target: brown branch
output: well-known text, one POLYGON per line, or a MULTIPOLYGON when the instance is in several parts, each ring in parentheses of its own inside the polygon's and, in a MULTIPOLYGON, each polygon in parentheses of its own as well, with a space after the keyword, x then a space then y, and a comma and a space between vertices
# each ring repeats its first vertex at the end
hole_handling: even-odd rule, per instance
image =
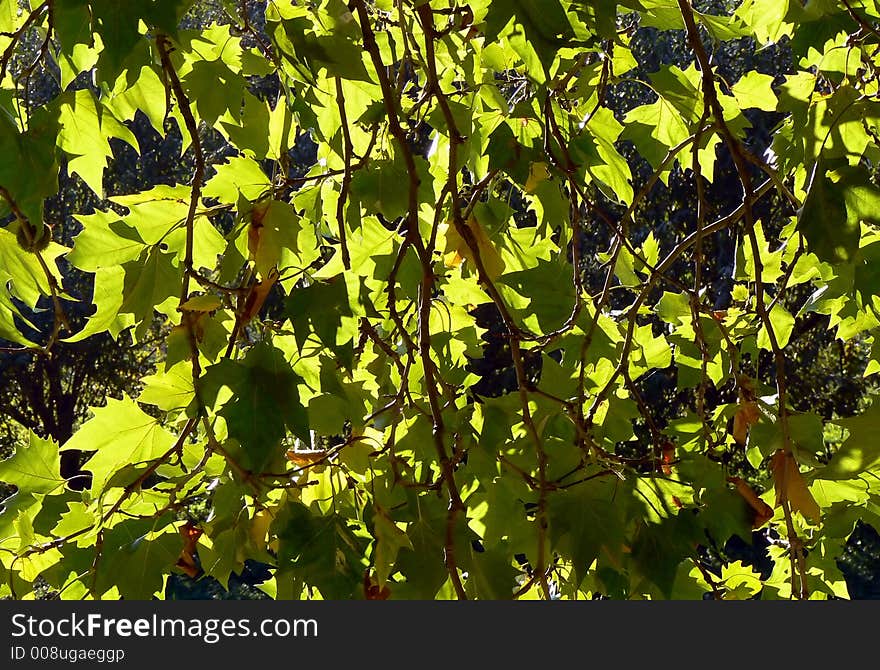
MULTIPOLYGON (((596 396, 592 404, 587 421, 591 423, 599 406, 606 398, 618 376, 622 373, 622 366, 628 362, 628 356, 632 346, 638 310, 645 302, 655 282, 675 264, 691 246, 695 245, 697 237, 696 231, 685 238, 656 266, 657 272, 651 274, 641 291, 627 311, 628 326, 621 355, 621 362, 603 388, 596 396)), ((730 227, 744 217, 747 209, 751 212, 751 204, 768 192, 772 185, 769 179, 753 190, 752 195, 734 211, 701 229, 703 235, 713 234, 730 227)))
MULTIPOLYGON (((776 366, 776 380, 778 399, 778 410, 784 447, 786 451, 791 451, 791 444, 787 413, 784 356, 765 305, 762 275, 763 265, 761 261, 760 248, 754 229, 755 222, 752 210, 753 188, 743 147, 727 126, 715 86, 715 79, 708 56, 703 45, 689 0, 677 0, 685 26, 688 42, 693 50, 701 71, 701 78, 705 109, 710 109, 729 150, 743 189, 743 199, 745 232, 750 242, 755 266, 755 282, 756 312, 768 335, 776 366)), ((785 494, 783 490, 783 507, 789 540, 792 575, 792 593, 805 600, 808 596, 805 574, 797 569, 801 564, 800 540, 795 532, 790 509, 785 503, 785 494), (796 579, 799 583, 796 591, 794 583, 796 579)))
POLYGON ((510 348, 516 374, 523 423, 535 447, 538 467, 538 498, 536 510, 537 536, 537 555, 535 569, 545 599, 551 599, 550 590, 547 578, 547 569, 546 564, 548 519, 547 514, 547 495, 548 491, 547 474, 547 456, 540 436, 531 414, 528 396, 528 389, 531 385, 527 378, 519 341, 514 337, 510 337, 510 348))
POLYGON ((694 142, 691 146, 692 154, 692 166, 697 194, 697 225, 694 258, 694 286, 690 301, 692 320, 696 342, 701 357, 700 380, 696 393, 696 409, 702 425, 705 439, 708 445, 711 432, 705 409, 705 398, 708 385, 708 374, 709 352, 700 318, 700 314, 703 262, 703 232, 706 214, 706 203, 705 186, 702 175, 702 166, 699 159, 699 152, 702 128, 710 113, 708 106, 704 106, 699 123, 700 129, 694 142))
POLYGON ((12 40, 0 57, 0 81, 4 80, 5 78, 9 62, 20 39, 28 29, 44 11, 50 8, 51 0, 45 0, 40 5, 33 9, 21 27, 11 35, 12 40))
MULTIPOLYGON (((185 91, 175 68, 170 58, 171 43, 166 35, 159 33, 156 37, 156 45, 163 69, 168 79, 191 139, 195 161, 188 212, 184 223, 186 232, 183 281, 179 301, 181 307, 189 298, 189 280, 195 273, 193 265, 194 223, 199 203, 205 172, 205 158, 199 135, 198 125, 193 114, 190 101, 185 91)), ((186 310, 181 310, 181 322, 186 326, 189 342, 193 384, 198 413, 204 413, 205 407, 200 395, 199 380, 201 374, 200 355, 195 328, 194 315, 186 310)))
MULTIPOLYGON (((122 493, 106 513, 102 514, 99 526, 103 527, 133 493, 138 490, 149 477, 155 473, 157 469, 167 462, 180 451, 185 441, 195 427, 197 422, 196 417, 192 417, 185 424, 173 446, 151 463, 137 478, 126 486, 122 493)), ((60 538, 30 548, 17 557, 22 558, 38 553, 42 553, 61 546, 74 539, 88 532, 93 527, 85 527, 60 538)))
POLYGON ((841 0, 841 1, 850 17, 856 22, 865 33, 871 34, 880 40, 880 32, 870 23, 858 14, 847 0, 841 0))
POLYGON ((345 209, 347 204, 352 174, 352 159, 353 147, 348 124, 343 87, 341 78, 335 77, 335 83, 338 109, 340 114, 341 129, 343 140, 344 173, 339 196, 337 202, 337 218, 343 266, 347 270, 351 270, 351 263, 347 240, 345 221, 345 209))

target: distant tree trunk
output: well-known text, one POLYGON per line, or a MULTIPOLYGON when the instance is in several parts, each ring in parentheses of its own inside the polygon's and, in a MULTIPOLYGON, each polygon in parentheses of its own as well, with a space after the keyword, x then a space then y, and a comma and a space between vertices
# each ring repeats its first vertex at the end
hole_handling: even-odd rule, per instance
MULTIPOLYGON (((47 370, 47 377, 51 406, 54 410, 52 415, 51 437, 58 442, 59 447, 67 442, 73 434, 76 417, 76 398, 73 394, 78 390, 72 387, 66 394, 62 388, 60 375, 61 369, 54 360, 47 370)), ((61 451, 60 473, 68 482, 68 486, 74 490, 82 490, 91 486, 91 474, 81 470, 82 452, 78 450, 61 451)))
MULTIPOLYGON (((54 357, 38 357, 32 364, 11 379, 18 392, 5 396, 2 411, 26 428, 44 438, 50 438, 56 441, 59 447, 67 442, 73 434, 76 421, 77 395, 81 390, 78 384, 74 384, 65 391, 62 381, 63 362, 54 357)), ((82 451, 74 450, 62 452, 60 456, 60 473, 73 490, 82 490, 90 486, 91 474, 81 470, 82 451)))

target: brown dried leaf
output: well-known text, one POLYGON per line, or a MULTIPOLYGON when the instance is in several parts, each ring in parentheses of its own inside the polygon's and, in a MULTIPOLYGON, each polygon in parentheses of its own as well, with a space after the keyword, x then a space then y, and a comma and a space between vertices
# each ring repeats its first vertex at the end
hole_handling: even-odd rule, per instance
POLYGON ((256 283, 251 289, 247 296, 241 318, 241 325, 243 326, 248 323, 258 314, 274 284, 278 280, 279 276, 277 269, 272 268, 265 280, 256 283))
POLYGON ((667 475, 667 476, 672 474, 672 470, 671 466, 675 459, 675 445, 670 442, 665 442, 662 447, 661 452, 661 468, 662 474, 667 475))
POLYGON ((327 456, 327 452, 323 450, 316 450, 302 451, 291 449, 286 452, 287 459, 299 467, 315 464, 319 462, 327 456))
POLYGON ((733 483, 740 494, 752 508, 755 513, 752 524, 753 528, 758 528, 771 519, 774 514, 773 509, 759 497, 749 484, 739 477, 728 477, 727 481, 733 483))
POLYGON ((741 403, 734 416, 732 434, 736 442, 741 445, 745 445, 747 438, 749 427, 757 422, 760 417, 760 412, 757 405, 754 401, 749 401, 741 403))
POLYGON ((196 560, 196 555, 198 539, 202 535, 203 531, 199 528, 190 522, 187 522, 179 528, 179 532, 183 540, 184 545, 176 565, 179 568, 191 578, 196 578, 201 571, 196 560))
POLYGON ((799 512, 805 517, 816 523, 820 522, 821 512, 820 507, 811 494, 799 470, 798 464, 791 453, 780 450, 775 453, 771 460, 771 470, 774 480, 776 496, 776 507, 782 506, 783 501, 787 500, 793 511, 799 512))
POLYGON ((364 598, 367 600, 386 600, 391 596, 391 591, 387 585, 381 587, 374 581, 367 569, 364 574, 363 584, 364 594, 364 598))
POLYGON ((251 220, 248 229, 248 249, 251 260, 255 259, 258 253, 262 237, 263 219, 271 203, 270 199, 263 202, 257 203, 251 211, 251 220))

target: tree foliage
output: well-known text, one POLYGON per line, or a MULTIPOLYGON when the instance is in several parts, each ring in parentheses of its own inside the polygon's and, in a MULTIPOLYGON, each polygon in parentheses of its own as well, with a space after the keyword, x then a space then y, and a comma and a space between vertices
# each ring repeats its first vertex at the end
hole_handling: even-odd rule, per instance
POLYGON ((18 488, 0 515, 0 594, 28 598, 45 585, 61 598, 149 598, 161 594, 170 574, 209 575, 225 584, 254 560, 269 566, 262 591, 276 598, 829 598, 849 595, 836 561, 860 519, 877 525, 877 405, 848 417, 804 405, 792 366, 808 365, 797 335, 820 318, 842 347, 873 348, 864 376, 880 370, 876 351, 880 191, 874 174, 880 153, 877 54, 880 7, 872 0, 751 0, 702 6, 687 0, 545 1, 270 0, 258 16, 244 3, 225 2, 228 18, 190 29, 189 0, 33 0, 0 2, 0 208, 0 335, 15 353, 53 360, 62 344, 100 337, 147 343, 164 323, 161 362, 132 392, 96 404, 89 419, 61 441, 30 432, 0 466, 0 480, 18 488), (181 137, 189 173, 184 183, 136 183, 128 192, 106 192, 105 169, 121 155, 143 152, 136 124, 181 137), (82 229, 68 246, 45 223, 45 202, 58 191, 59 174, 74 174, 105 206, 75 214, 82 229), (790 72, 723 71, 716 57, 733 41, 791 52, 790 72), (677 62, 648 67, 635 56, 638 31, 676 31, 682 48, 677 62), (747 538, 765 528, 771 569, 758 571, 724 550, 731 537, 747 538), (62 271, 66 264, 93 278, 89 320, 73 328, 68 315, 81 299, 62 271), (689 197, 676 226, 655 214, 670 182, 689 197), (62 456, 83 452, 89 483, 82 491, 61 473, 62 456), (31 80, 43 72, 58 78, 58 94, 35 100, 31 80), (645 399, 657 379, 672 387, 679 401, 667 407, 645 399), (315 159, 303 167, 293 158, 304 140, 316 145, 315 159), (230 151, 210 151, 219 138, 230 151))

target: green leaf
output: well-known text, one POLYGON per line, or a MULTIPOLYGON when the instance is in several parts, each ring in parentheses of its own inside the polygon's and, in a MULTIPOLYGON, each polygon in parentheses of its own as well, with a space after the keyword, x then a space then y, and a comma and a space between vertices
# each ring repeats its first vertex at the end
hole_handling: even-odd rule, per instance
POLYGON ((541 300, 533 299, 525 310, 537 320, 537 330, 548 332, 560 327, 572 313, 572 308, 575 301, 574 288, 570 284, 571 267, 555 261, 547 261, 539 260, 537 266, 527 270, 505 274, 499 282, 514 289, 522 296, 541 296, 541 300))
POLYGON ((880 189, 872 185, 865 169, 859 166, 847 166, 831 171, 820 157, 814 166, 806 197, 798 213, 798 228, 807 240, 810 250, 823 261, 834 264, 852 261, 859 247, 861 221, 880 222, 880 189))
MULTIPOLYGON (((489 5, 489 10, 486 16, 486 39, 489 44, 499 36, 507 36, 513 49, 524 59, 528 59, 532 50, 539 62, 545 76, 549 72, 549 67, 555 56, 558 49, 568 44, 575 34, 560 0, 549 0, 538 6, 522 0, 497 0, 489 5)), ((530 69, 530 74, 542 81, 541 70, 530 69)))
POLYGON ((200 544, 198 548, 200 562, 205 573, 217 579, 225 588, 229 588, 229 579, 232 573, 241 573, 245 567, 245 561, 251 549, 250 532, 252 520, 249 516, 246 500, 248 489, 233 480, 224 478, 211 496, 212 508, 212 516, 205 529, 210 538, 210 543, 200 544))
MULTIPOLYGON (((255 265, 261 277, 267 277, 272 268, 286 269, 290 267, 300 267, 297 261, 298 243, 298 236, 301 230, 300 220, 294 208, 288 204, 274 199, 256 206, 261 210, 259 233, 259 241, 255 256, 255 265)), ((251 216, 255 217, 256 207, 251 216)))
POLYGON ((344 277, 338 277, 326 282, 317 282, 303 288, 294 290, 285 303, 285 311, 294 326, 294 336, 301 350, 307 339, 314 334, 323 346, 327 347, 345 360, 350 360, 350 355, 346 351, 357 331, 356 324, 350 304, 349 289, 344 277))
POLYGON ((18 541, 17 553, 21 556, 30 548, 36 544, 37 540, 34 530, 31 517, 26 512, 19 512, 13 521, 13 525, 18 541))
POLYGON ((43 440, 30 431, 27 445, 19 444, 12 456, 0 462, 0 480, 15 485, 20 495, 35 493, 46 494, 56 494, 64 491, 65 481, 60 472, 60 456, 57 443, 52 440, 43 440))
POLYGON ((306 442, 310 442, 308 415, 306 408, 300 403, 298 385, 302 381, 293 371, 281 351, 267 343, 260 343, 251 348, 242 361, 224 360, 207 368, 201 381, 204 401, 210 406, 216 401, 218 391, 225 386, 232 391, 232 398, 225 403, 219 413, 226 419, 229 435, 238 442, 237 455, 242 465, 250 470, 259 472, 280 461, 283 454, 280 444, 288 429, 306 442))
POLYGON ((874 403, 860 415, 845 419, 837 419, 833 422, 849 431, 849 436, 835 452, 825 467, 817 470, 816 477, 820 479, 838 480, 852 478, 864 472, 874 470, 880 463, 880 442, 875 438, 880 427, 880 403, 874 403))
POLYGON ((103 197, 103 171, 107 163, 107 158, 112 155, 109 142, 102 129, 100 115, 92 93, 86 89, 81 89, 71 94, 64 94, 61 99, 59 121, 61 127, 58 136, 58 146, 71 157, 68 166, 69 170, 78 174, 95 193, 103 197))
POLYGON ((342 11, 336 16, 325 13, 319 29, 322 34, 302 29, 303 21, 283 21, 288 48, 282 49, 304 63, 313 78, 325 69, 327 76, 335 76, 350 80, 370 82, 371 79, 363 61, 365 53, 361 46, 357 44, 360 36, 356 24, 346 27, 351 22, 344 20, 342 11))
POLYGON ((694 554, 694 548, 701 538, 694 517, 686 512, 663 520, 660 524, 647 523, 640 526, 632 546, 632 560, 639 573, 652 583, 663 597, 670 598, 680 562, 694 554))
MULTIPOLYGON (((81 502, 72 502, 67 503, 68 511, 60 516, 58 523, 52 528, 52 534, 57 537, 63 537, 94 527, 96 520, 95 515, 91 512, 86 504, 81 502)), ((78 543, 81 546, 87 543, 91 545, 95 539, 89 538, 84 539, 80 538, 78 543)))
POLYGON ((600 480, 594 479, 574 487, 553 494, 550 498, 548 509, 550 524, 550 537, 555 549, 572 561, 577 585, 582 581, 593 563, 599 556, 603 548, 613 555, 617 555, 624 542, 624 527, 621 507, 612 502, 613 489, 600 480))
POLYGON ((608 198, 628 204, 633 200, 633 191, 631 183, 632 177, 628 163, 620 154, 614 144, 624 127, 615 119, 613 112, 609 109, 600 107, 594 115, 587 127, 596 143, 597 159, 588 160, 588 170, 593 177, 606 187, 603 191, 608 198))
POLYGON ((737 102, 742 109, 755 108, 765 111, 772 112, 776 110, 777 102, 776 96, 772 89, 773 77, 756 71, 748 71, 732 87, 732 92, 737 102))
POLYGON ((104 533, 102 559, 97 562, 96 588, 101 595, 113 587, 117 588, 121 597, 128 600, 150 600, 164 585, 164 578, 173 567, 179 557, 182 546, 181 539, 173 525, 169 525, 167 517, 163 520, 126 520, 104 533))
MULTIPOLYGON (((777 303, 770 312, 769 317, 770 324, 773 330, 778 346, 782 349, 787 345, 793 329, 795 321, 794 317, 781 305, 777 303)), ((760 349, 771 350, 772 346, 769 333, 763 324, 758 334, 757 342, 760 349)))
POLYGON ((132 194, 112 196, 111 201, 128 209, 129 214, 123 218, 125 225, 136 230, 138 236, 147 244, 157 245, 163 242, 168 243, 169 233, 174 229, 183 227, 189 208, 190 192, 187 187, 158 185, 150 189, 132 194))
POLYGON ((174 35, 180 19, 191 4, 193 0, 128 0, 122 7, 114 0, 90 0, 93 23, 93 30, 99 34, 104 47, 102 52, 100 68, 103 77, 112 80, 122 71, 129 55, 134 51, 141 38, 139 27, 139 22, 143 19, 149 28, 157 28, 163 32, 174 35))
POLYGON ((271 183, 257 162, 247 157, 238 157, 216 167, 216 174, 206 184, 202 194, 206 197, 216 197, 222 202, 236 204, 240 195, 251 201, 255 201, 271 188, 271 183))
POLYGON ((161 79, 154 66, 152 63, 141 66, 136 77, 123 75, 118 78, 108 96, 101 101, 120 121, 133 121, 137 112, 141 111, 149 120, 153 128, 157 133, 164 134, 163 124, 166 110, 165 105, 165 89, 161 79))
POLYGON ((13 302, 8 294, 4 292, 0 292, 0 337, 11 342, 28 347, 33 347, 37 346, 36 344, 24 336, 19 330, 16 319, 36 330, 35 326, 25 319, 18 308, 13 302))
MULTIPOLYGON (((26 131, 22 133, 15 122, 17 115, 11 104, 6 108, 4 95, 0 92, 0 154, 5 158, 0 163, 0 183, 6 188, 25 217, 34 224, 42 221, 43 201, 57 191, 59 167, 55 150, 59 129, 57 114, 44 107, 32 112, 26 131)), ((0 199, 0 212, 9 213, 8 204, 5 199, 0 199)))
POLYGON ((167 312, 171 309, 170 302, 176 305, 180 289, 182 270, 174 264, 174 255, 162 251, 157 247, 152 247, 142 253, 138 259, 125 264, 125 277, 123 289, 123 299, 119 309, 119 314, 132 314, 138 322, 152 316, 154 310, 167 312))
POLYGON ((134 316, 119 314, 123 303, 123 294, 125 279, 125 269, 121 267, 98 268, 95 274, 92 300, 96 308, 95 312, 90 316, 85 326, 78 332, 62 341, 71 343, 81 341, 90 336, 107 330, 115 339, 122 330, 134 324, 134 316))
POLYGON ((139 403, 154 405, 165 411, 169 411, 186 408, 192 400, 194 394, 192 368, 191 363, 179 363, 166 370, 144 377, 140 380, 145 387, 138 398, 139 403))
POLYGON ((90 272, 96 272, 99 268, 118 266, 138 258, 144 250, 145 244, 135 230, 121 221, 119 215, 112 212, 96 212, 91 215, 82 215, 75 217, 83 226, 83 230, 74 239, 74 247, 66 257, 69 262, 80 269, 90 272))
POLYGON ((374 561, 377 582, 380 588, 384 587, 388 577, 392 574, 399 550, 403 548, 413 550, 413 545, 406 533, 393 522, 381 509, 378 508, 373 517, 373 526, 376 543, 374 561))
POLYGON ((392 161, 373 161, 364 169, 357 172, 352 179, 351 188, 353 196, 360 200, 365 210, 371 213, 380 213, 390 220, 396 219, 405 215, 408 209, 408 189, 404 187, 408 182, 409 178, 405 166, 402 161, 392 161))
POLYGON ((290 571, 308 584, 317 587, 324 599, 351 599, 356 597, 362 583, 363 569, 364 541, 353 534, 345 519, 335 514, 324 516, 313 515, 305 506, 298 502, 289 502, 279 513, 272 526, 279 540, 278 557, 279 573, 290 571))
POLYGON ((658 168, 671 148, 678 145, 689 136, 688 126, 677 109, 663 97, 659 97, 657 101, 651 104, 639 106, 628 112, 624 120, 624 128, 620 139, 631 140, 636 146, 641 154, 651 165, 654 169, 658 168))
POLYGON ((760 44, 764 45, 777 42, 786 34, 790 32, 791 25, 784 22, 789 10, 789 0, 745 0, 735 11, 752 29, 760 44))
POLYGON ((76 450, 87 452, 95 452, 82 467, 93 474, 92 491, 97 493, 103 490, 104 486, 118 469, 134 464, 151 462, 167 453, 175 441, 174 436, 164 429, 156 419, 143 412, 133 400, 124 394, 121 400, 108 398, 106 406, 93 408, 93 418, 83 424, 69 440, 61 447, 61 451, 76 450))
POLYGON ((222 61, 211 61, 197 60, 182 81, 188 96, 193 102, 202 120, 210 126, 214 126, 219 118, 227 113, 234 118, 238 118, 247 83, 243 76, 233 71, 222 61))
MULTIPOLYGON (((39 297, 51 295, 49 279, 36 255, 25 251, 19 246, 14 233, 4 228, 0 228, 0 283, 3 287, 0 292, 7 290, 13 296, 32 308, 36 307, 39 297)), ((49 245, 41 254, 43 261, 57 284, 61 286, 62 278, 55 261, 68 249, 50 241, 49 245)))
POLYGON ((405 578, 406 582, 395 586, 393 595, 419 599, 434 599, 440 589, 449 577, 443 558, 444 541, 447 519, 447 513, 441 502, 435 498, 431 499, 425 496, 411 498, 410 508, 415 510, 416 520, 409 524, 407 531, 412 547, 400 549, 396 563, 396 567, 405 578))
POLYGON ((506 542, 493 547, 478 549, 472 544, 470 555, 471 565, 468 575, 467 586, 475 598, 487 600, 510 600, 517 586, 516 578, 519 573, 512 563, 510 549, 506 542))

